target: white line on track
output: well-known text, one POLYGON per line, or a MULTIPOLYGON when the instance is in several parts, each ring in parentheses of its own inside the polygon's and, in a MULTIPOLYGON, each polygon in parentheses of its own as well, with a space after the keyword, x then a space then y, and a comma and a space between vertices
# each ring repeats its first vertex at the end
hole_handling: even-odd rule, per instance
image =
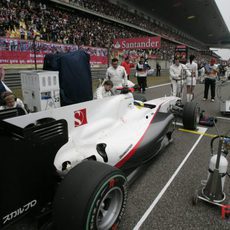
POLYGON ((224 117, 216 117, 217 119, 230 120, 230 118, 224 117))
POLYGON ((157 88, 160 87, 170 85, 172 83, 164 83, 166 84, 162 84, 149 87, 147 89, 157 88))
MULTIPOLYGON (((138 230, 147 218, 153 209, 157 204, 168 188, 179 172, 188 159, 190 155, 191 155, 193 151, 200 141, 203 136, 204 135, 200 135, 200 136, 190 150, 184 159, 174 173, 166 184, 158 195, 149 207, 141 218, 133 229, 134 230, 138 230)), ((199 127, 198 131, 204 133, 207 131, 207 128, 199 127)))

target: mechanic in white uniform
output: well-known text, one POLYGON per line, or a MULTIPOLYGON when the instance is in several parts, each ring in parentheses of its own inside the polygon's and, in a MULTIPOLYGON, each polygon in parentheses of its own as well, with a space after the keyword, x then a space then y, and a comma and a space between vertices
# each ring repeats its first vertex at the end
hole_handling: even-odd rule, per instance
POLYGON ((179 57, 175 57, 174 60, 174 64, 171 65, 169 69, 170 79, 171 80, 172 94, 174 96, 180 97, 182 96, 182 92, 185 80, 186 77, 191 76, 191 73, 183 63, 182 65, 179 61, 179 57))
POLYGON ((197 63, 194 62, 195 56, 190 54, 189 61, 186 65, 187 69, 191 72, 191 76, 187 76, 186 80, 187 94, 187 102, 189 102, 194 99, 194 89, 196 84, 196 80, 198 77, 198 67, 197 63))
POLYGON ((106 97, 112 96, 113 95, 112 90, 113 86, 113 82, 110 80, 106 80, 102 85, 97 88, 94 99, 102 99, 106 97))
POLYGON ((111 64, 111 66, 107 69, 106 74, 106 79, 108 79, 112 81, 113 83, 113 89, 114 94, 118 94, 120 93, 119 89, 117 92, 116 88, 124 86, 127 87, 128 83, 127 82, 127 74, 124 67, 119 65, 118 64, 118 60, 117 58, 113 58, 111 64))

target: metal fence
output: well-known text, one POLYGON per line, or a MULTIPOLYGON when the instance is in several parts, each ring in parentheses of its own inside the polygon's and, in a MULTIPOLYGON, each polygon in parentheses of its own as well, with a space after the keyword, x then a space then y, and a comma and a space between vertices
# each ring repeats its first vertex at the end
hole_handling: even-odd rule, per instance
MULTIPOLYGON (((24 71, 25 69, 16 70, 16 69, 14 70, 6 70, 6 74, 4 82, 5 82, 8 87, 13 88, 20 88, 21 86, 20 71, 24 71)), ((106 68, 96 68, 91 70, 92 75, 92 79, 94 79, 105 78, 106 68)), ((162 69, 161 74, 162 72, 162 76, 163 75, 169 72, 168 71, 167 69, 162 69)), ((135 69, 132 69, 131 74, 132 75, 134 76, 135 72, 135 69)))
MULTIPOLYGON (((16 70, 16 69, 14 70, 6 70, 5 80, 4 81, 8 87, 13 88, 20 88, 21 86, 20 71, 24 71, 25 69, 16 70)), ((105 78, 105 76, 106 68, 101 69, 97 68, 99 69, 92 69, 91 71, 93 80, 94 79, 105 78)))
POLYGON ((11 71, 13 70, 9 71, 7 69, 4 81, 9 88, 17 88, 21 87, 21 82, 20 75, 19 71, 11 71))

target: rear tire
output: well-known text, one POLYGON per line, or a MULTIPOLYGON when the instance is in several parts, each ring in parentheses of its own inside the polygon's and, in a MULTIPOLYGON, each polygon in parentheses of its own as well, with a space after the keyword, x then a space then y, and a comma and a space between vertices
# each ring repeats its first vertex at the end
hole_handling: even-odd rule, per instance
POLYGON ((189 102, 185 104, 183 108, 183 115, 182 119, 183 121, 183 125, 185 129, 196 130, 199 122, 200 114, 200 110, 197 103, 193 102, 189 102))
POLYGON ((119 223, 124 213, 127 197, 126 178, 120 170, 106 164, 94 161, 84 161, 72 169, 66 176, 60 185, 54 199, 54 211, 53 216, 55 225, 58 230, 69 229, 67 230, 86 229, 84 230, 92 229, 96 229, 98 230, 115 228, 119 223))

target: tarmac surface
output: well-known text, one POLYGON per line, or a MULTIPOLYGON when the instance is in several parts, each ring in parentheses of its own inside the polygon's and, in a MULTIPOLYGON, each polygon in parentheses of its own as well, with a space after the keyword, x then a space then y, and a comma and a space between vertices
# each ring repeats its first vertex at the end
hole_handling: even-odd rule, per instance
MULTIPOLYGON (((189 133, 181 130, 182 126, 177 126, 173 136, 174 141, 160 154, 158 155, 129 188, 128 195, 128 200, 125 215, 119 228, 120 230, 139 229, 147 230, 192 229, 230 229, 230 218, 222 219, 221 214, 221 207, 199 200, 196 206, 191 203, 196 190, 201 191, 202 186, 200 181, 207 180, 209 160, 211 156, 210 147, 211 136, 217 134, 217 129, 214 127, 199 126, 199 132, 206 135, 189 133)), ((222 116, 219 109, 219 101, 217 97, 214 103, 209 100, 205 101, 202 100, 203 96, 204 84, 198 84, 195 88, 195 101, 199 104, 200 108, 208 115, 217 117, 217 127, 220 133, 224 135, 230 135, 230 115, 222 116)), ((148 100, 166 95, 170 95, 170 84, 165 84, 148 88, 145 95, 148 100)), ((224 192, 227 196, 223 204, 230 205, 230 188, 229 177, 226 176, 224 192)), ((229 86, 223 88, 222 93, 224 97, 229 96, 230 83, 229 86)), ((217 150, 217 143, 214 146, 214 154, 217 150)))
MULTIPOLYGON (((202 187, 201 180, 207 180, 209 159, 211 158, 210 145, 211 137, 217 134, 217 129, 214 127, 199 126, 198 132, 204 133, 204 135, 185 132, 181 129, 182 125, 178 124, 173 134, 173 142, 163 151, 155 157, 151 163, 143 171, 129 188, 128 193, 128 200, 124 216, 118 229, 121 230, 166 230, 170 229, 185 230, 195 229, 205 230, 230 229, 230 219, 221 219, 221 207, 209 204, 206 202, 199 200, 195 206, 191 203, 196 190, 200 191, 202 187)), ((195 100, 199 105, 201 110, 205 110, 206 114, 217 117, 217 127, 220 133, 226 135, 230 135, 230 115, 222 116, 219 109, 219 101, 217 97, 214 103, 209 100, 205 101, 202 100, 203 96, 204 84, 198 84, 195 88, 195 100)), ((158 84, 153 84, 149 80, 150 86, 147 90, 145 96, 148 100, 171 94, 170 84, 166 82, 166 78, 160 77, 151 80, 158 84)), ((34 230, 38 228, 32 223, 23 223, 8 229, 13 230, 34 230)), ((226 175, 225 189, 226 199, 224 204, 230 204, 230 178, 226 175)), ((223 96, 229 97, 230 86, 223 89, 223 96)), ((214 151, 217 151, 217 145, 214 145, 214 151)), ((228 162, 230 157, 228 156, 228 162)))

